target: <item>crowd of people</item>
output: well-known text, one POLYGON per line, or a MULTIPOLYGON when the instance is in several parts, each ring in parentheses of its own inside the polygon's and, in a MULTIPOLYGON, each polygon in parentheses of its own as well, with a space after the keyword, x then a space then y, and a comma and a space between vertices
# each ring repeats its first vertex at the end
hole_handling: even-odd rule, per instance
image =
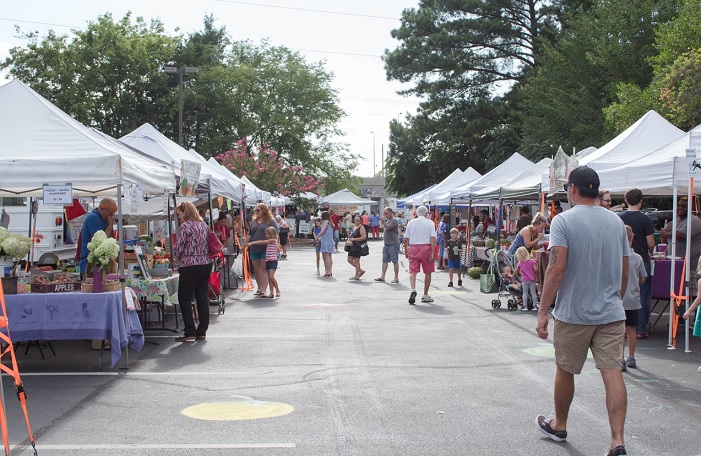
MULTIPOLYGON (((639 189, 630 189, 624 196, 627 211, 617 213, 611 211, 611 194, 599 188, 599 178, 594 170, 584 166, 572 170, 564 186, 570 208, 564 212, 560 204, 552 205, 549 218, 540 213, 532 215, 528 206, 521 207, 515 236, 508 253, 517 259, 516 268, 501 271, 509 285, 522 292, 522 311, 529 298, 538 314, 535 334, 544 339, 550 336, 549 324, 552 316, 552 339, 555 350, 554 411, 550 416, 538 415, 535 420, 536 427, 553 441, 566 441, 570 406, 574 397, 574 376, 580 373, 590 349, 604 384, 611 435, 607 456, 625 455, 624 429, 627 401, 622 371, 637 367, 636 340, 649 336, 652 252, 656 248, 652 221, 642 212, 643 194, 639 189), (549 230, 549 258, 542 283, 532 251, 543 244, 545 230, 549 230)), ((361 267, 361 258, 368 255, 368 239, 383 239, 381 274, 373 281, 399 283, 399 255, 403 252, 408 262, 409 280, 409 305, 417 305, 417 275, 423 272, 422 304, 435 301, 429 294, 433 273, 438 269, 448 269, 448 287, 462 286, 462 258, 464 243, 457 228, 450 228, 450 214, 443 214, 436 226, 426 206, 418 206, 415 217, 405 223, 403 215, 386 206, 380 214, 363 212, 336 214, 333 209, 323 210, 318 217, 309 215, 316 255, 316 274, 323 278, 333 278, 333 255, 344 237, 347 261, 353 269, 352 281, 359 281, 366 271, 361 267)), ((212 263, 206 251, 207 227, 192 204, 184 202, 175 209, 180 223, 175 251, 180 264, 180 288, 178 293, 185 329, 181 341, 205 340, 208 323, 207 279, 212 263), (191 303, 194 298, 200 321, 195 325, 191 303)), ((281 297, 280 287, 275 277, 278 261, 287 257, 290 228, 283 217, 273 215, 266 204, 258 203, 253 210, 243 247, 248 252, 257 287, 254 296, 268 298, 281 297)), ((660 232, 661 243, 665 243, 675 235, 678 255, 684 255, 688 236, 691 261, 696 267, 693 273, 691 296, 697 295, 701 262, 701 219, 692 216, 687 234, 687 199, 682 197, 678 202, 676 221, 668 223, 660 232)), ((234 229, 227 224, 227 217, 220 215, 213 229, 223 244, 229 243, 234 229)), ((485 209, 472 222, 472 228, 485 234, 494 222, 485 209)), ((95 225, 103 225, 112 211, 108 201, 94 213, 95 225)), ((682 317, 688 320, 701 304, 701 297, 697 297, 682 317)), ((697 322, 694 334, 701 337, 701 325, 697 322)))

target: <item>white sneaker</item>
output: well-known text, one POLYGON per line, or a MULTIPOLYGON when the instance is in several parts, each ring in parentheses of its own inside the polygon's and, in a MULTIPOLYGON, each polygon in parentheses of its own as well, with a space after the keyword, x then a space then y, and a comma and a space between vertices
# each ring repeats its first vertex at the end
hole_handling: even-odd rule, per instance
POLYGON ((320 275, 320 272, 318 271, 316 271, 315 275, 318 276, 320 275))
POLYGON ((698 372, 701 373, 701 365, 698 369, 698 372))
POLYGON ((421 299, 421 302, 426 303, 430 302, 434 302, 434 299, 428 295, 423 295, 421 299))

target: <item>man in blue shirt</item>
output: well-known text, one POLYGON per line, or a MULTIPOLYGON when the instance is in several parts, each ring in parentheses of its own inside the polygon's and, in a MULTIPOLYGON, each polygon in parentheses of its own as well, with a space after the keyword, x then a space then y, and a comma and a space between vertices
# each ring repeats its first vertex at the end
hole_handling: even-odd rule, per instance
POLYGON ((115 214, 118 208, 114 200, 105 197, 99 204, 97 208, 87 215, 84 221, 81 233, 80 268, 81 274, 85 275, 87 268, 87 259, 89 251, 87 246, 96 232, 102 230, 108 237, 112 237, 112 229, 115 219, 115 214))

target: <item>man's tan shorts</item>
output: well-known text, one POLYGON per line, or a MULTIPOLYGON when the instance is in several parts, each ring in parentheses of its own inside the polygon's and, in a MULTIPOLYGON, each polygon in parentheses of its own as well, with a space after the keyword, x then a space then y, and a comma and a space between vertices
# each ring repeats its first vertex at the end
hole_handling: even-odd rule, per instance
POLYGON ((580 325, 554 320, 553 333, 553 343, 555 350, 555 360, 558 367, 572 374, 579 374, 586 360, 588 350, 591 349, 595 363, 596 368, 600 369, 609 368, 616 368, 620 369, 623 352, 622 344, 625 330, 625 320, 601 325, 580 325))

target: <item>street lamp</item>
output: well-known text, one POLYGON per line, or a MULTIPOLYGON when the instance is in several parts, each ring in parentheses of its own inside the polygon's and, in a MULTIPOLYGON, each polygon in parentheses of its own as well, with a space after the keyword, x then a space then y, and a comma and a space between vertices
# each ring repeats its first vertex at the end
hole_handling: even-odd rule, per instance
POLYGON ((183 143, 182 139, 183 117, 183 102, 184 80, 185 75, 193 74, 197 74, 199 68, 195 67, 169 67, 164 68, 165 73, 170 74, 177 74, 179 78, 179 132, 179 144, 182 148, 183 143))

